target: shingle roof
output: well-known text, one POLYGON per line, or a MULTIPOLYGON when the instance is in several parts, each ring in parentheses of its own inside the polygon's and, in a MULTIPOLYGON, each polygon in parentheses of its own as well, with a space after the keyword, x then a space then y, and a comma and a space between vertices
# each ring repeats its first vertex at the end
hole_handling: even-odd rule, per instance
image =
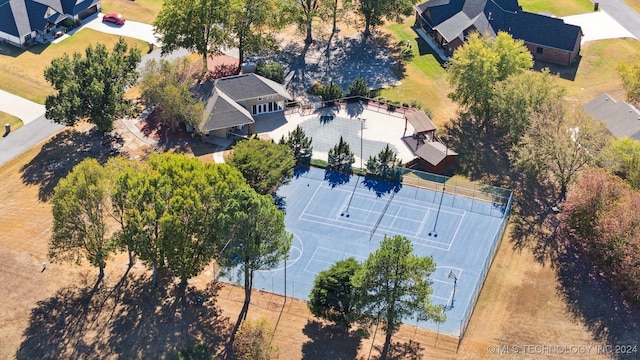
POLYGON ((458 155, 453 150, 449 149, 443 144, 434 140, 433 142, 427 142, 420 144, 418 148, 413 152, 418 156, 426 161, 430 164, 434 166, 440 164, 447 156, 451 156, 458 155))
POLYGON ((21 37, 21 34, 18 30, 10 0, 8 1, 0 0, 0 19, 3 19, 0 22, 0 31, 14 36, 21 37))
POLYGON ((640 110, 637 108, 623 101, 617 101, 605 93, 603 93, 585 105, 584 108, 585 112, 592 115, 600 121, 604 122, 611 133, 617 137, 623 137, 627 136, 640 141, 640 110))
POLYGON ((214 89, 212 95, 207 102, 203 116, 203 120, 200 126, 200 130, 204 132, 244 125, 254 123, 252 116, 248 111, 220 90, 214 89))
POLYGON ((417 133, 421 133, 429 131, 435 131, 436 127, 428 116, 424 112, 420 111, 414 111, 414 112, 406 114, 405 117, 413 127, 417 133))
POLYGON ((432 0, 415 7, 423 12, 428 10, 430 17, 430 24, 449 42, 463 35, 466 30, 473 26, 483 35, 495 36, 496 32, 503 31, 508 32, 515 38, 530 43, 569 51, 573 51, 576 41, 582 34, 581 27, 564 23, 562 19, 522 11, 516 0, 432 0))
POLYGON ((273 81, 260 76, 254 73, 250 73, 227 77, 216 80, 215 86, 226 94, 235 101, 239 101, 256 98, 269 95, 279 95, 290 100, 292 99, 284 87, 284 86, 273 81))

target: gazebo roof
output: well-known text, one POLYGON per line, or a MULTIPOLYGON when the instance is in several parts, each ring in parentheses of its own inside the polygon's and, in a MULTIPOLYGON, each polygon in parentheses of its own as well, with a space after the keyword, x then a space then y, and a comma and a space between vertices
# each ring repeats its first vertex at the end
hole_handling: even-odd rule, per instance
POLYGON ((414 111, 414 112, 406 114, 405 115, 406 120, 411 124, 417 133, 423 133, 436 130, 435 126, 431 120, 424 112, 420 111, 414 111))

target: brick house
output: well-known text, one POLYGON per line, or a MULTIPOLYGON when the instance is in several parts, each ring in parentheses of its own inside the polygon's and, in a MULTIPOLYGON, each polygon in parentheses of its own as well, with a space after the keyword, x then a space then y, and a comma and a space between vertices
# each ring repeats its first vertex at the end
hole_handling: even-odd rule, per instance
POLYGON ((514 39, 522 40, 535 59, 562 65, 570 65, 575 62, 579 54, 583 33, 579 26, 567 24, 561 19, 527 12, 522 10, 517 0, 430 0, 415 7, 416 26, 421 36, 429 36, 444 52, 447 56, 451 56, 456 48, 462 45, 471 32, 477 32, 484 36, 494 37, 500 30, 511 34, 514 39))

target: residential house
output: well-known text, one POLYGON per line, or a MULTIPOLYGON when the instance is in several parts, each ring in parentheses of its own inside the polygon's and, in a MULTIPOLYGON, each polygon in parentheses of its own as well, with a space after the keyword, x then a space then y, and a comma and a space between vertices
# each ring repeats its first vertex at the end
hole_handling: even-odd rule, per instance
POLYGON ((583 33, 580 27, 564 23, 562 19, 523 11, 516 0, 431 0, 414 7, 415 11, 417 31, 423 37, 428 36, 443 50, 447 56, 451 56, 456 48, 462 45, 470 33, 477 32, 484 36, 494 37, 499 31, 510 33, 514 39, 522 40, 535 59, 562 65, 569 65, 575 62, 579 55, 583 33))
POLYGON ((443 173, 455 164, 457 153, 450 149, 441 139, 436 136, 436 127, 428 116, 421 110, 405 114, 405 133, 407 129, 407 124, 411 124, 414 130, 414 134, 403 139, 407 145, 413 152, 416 158, 405 164, 405 167, 433 173, 443 173))
POLYGON ((101 0, 0 0, 0 42, 6 42, 19 47, 27 47, 33 44, 37 38, 49 33, 56 27, 68 19, 73 22, 80 21, 101 10, 101 0))
POLYGON ((603 93, 588 103, 584 107, 584 111, 593 116, 598 120, 605 123, 609 131, 615 136, 619 138, 624 137, 630 137, 636 140, 640 140, 640 110, 636 107, 623 101, 617 101, 606 93, 603 93))
POLYGON ((253 134, 253 125, 256 121, 256 115, 284 112, 285 101, 293 100, 283 85, 253 73, 248 73, 234 76, 226 77, 215 80, 213 87, 207 100, 202 122, 199 127, 200 133, 226 138, 234 133, 253 134))

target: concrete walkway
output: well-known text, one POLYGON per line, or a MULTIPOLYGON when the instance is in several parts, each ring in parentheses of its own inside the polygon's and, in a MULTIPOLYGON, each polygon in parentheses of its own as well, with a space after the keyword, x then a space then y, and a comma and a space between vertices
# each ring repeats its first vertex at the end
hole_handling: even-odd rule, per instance
POLYGON ((18 118, 26 125, 32 122, 45 114, 46 111, 45 106, 31 101, 27 99, 17 96, 2 90, 0 90, 0 111, 9 114, 18 118))
POLYGON ((566 23, 579 26, 581 27, 584 35, 582 39, 582 45, 586 42, 605 39, 616 38, 638 38, 619 23, 605 11, 601 11, 577 15, 569 16, 562 18, 566 23))

